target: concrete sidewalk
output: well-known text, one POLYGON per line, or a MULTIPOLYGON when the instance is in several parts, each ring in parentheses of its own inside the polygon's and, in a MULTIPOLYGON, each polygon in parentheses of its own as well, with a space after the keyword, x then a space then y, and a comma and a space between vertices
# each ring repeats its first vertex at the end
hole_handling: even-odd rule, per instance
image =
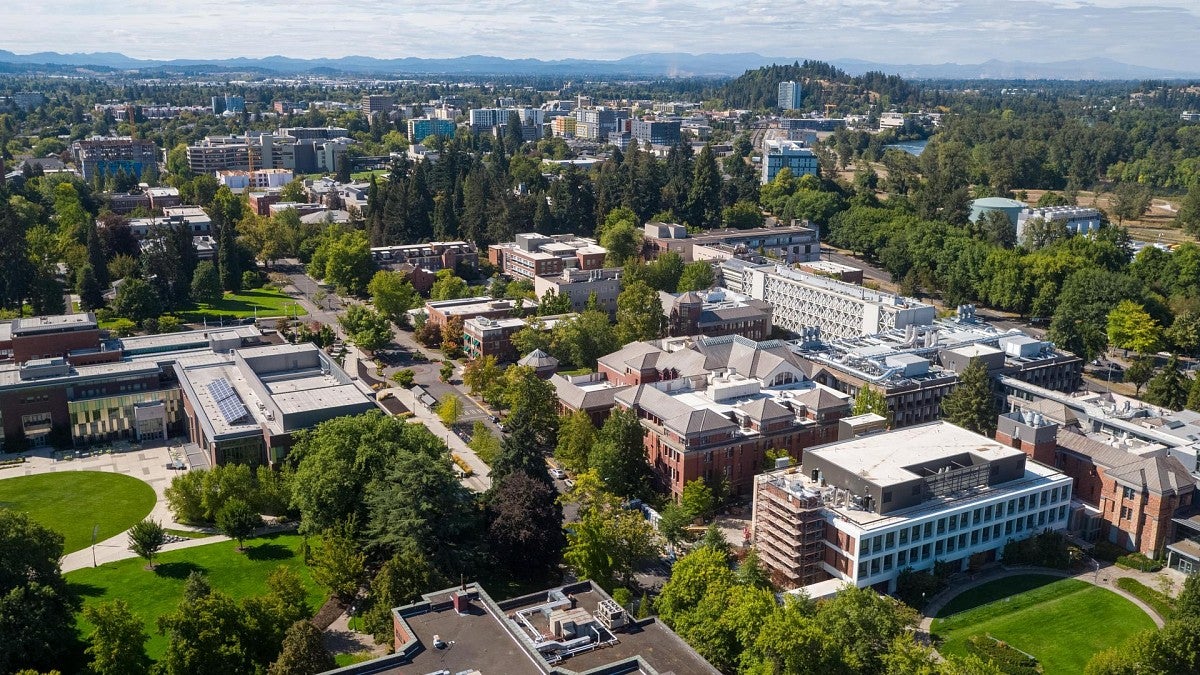
POLYGON ((462 458, 471 469, 473 475, 462 480, 465 486, 477 492, 487 491, 491 486, 490 469, 462 439, 447 428, 436 415, 417 401, 411 391, 401 388, 388 389, 412 412, 414 422, 423 424, 436 436, 444 441, 452 453, 462 458))
POLYGON ((969 590, 989 582, 1009 577, 1024 575, 1042 575, 1076 579, 1111 591, 1130 601, 1144 611, 1153 620, 1157 627, 1162 628, 1164 621, 1150 606, 1115 585, 1117 579, 1125 577, 1134 578, 1151 587, 1156 587, 1145 579, 1146 573, 1125 570, 1114 565, 1109 565, 1096 569, 1078 573, 1039 567, 1017 567, 1007 568, 1001 567, 978 576, 965 583, 951 586, 934 597, 922 612, 923 616, 918 629, 923 636, 928 638, 934 617, 952 599, 969 590))
MULTIPOLYGON (((129 549, 127 532, 121 534, 99 543, 95 547, 95 564, 100 565, 136 557, 138 556, 129 549)), ((93 567, 93 559, 92 548, 87 548, 65 555, 61 562, 62 571, 65 573, 84 568, 93 567)), ((230 540, 225 535, 214 535, 206 537, 186 540, 165 545, 160 551, 160 553, 190 548, 230 540)))

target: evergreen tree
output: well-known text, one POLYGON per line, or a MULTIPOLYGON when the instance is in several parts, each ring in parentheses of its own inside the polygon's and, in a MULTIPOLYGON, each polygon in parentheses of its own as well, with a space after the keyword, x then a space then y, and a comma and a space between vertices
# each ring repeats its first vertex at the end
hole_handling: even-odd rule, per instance
POLYGON ((693 178, 688 195, 687 210, 690 225, 707 229, 718 227, 721 221, 721 176, 710 145, 706 144, 696 157, 693 178))
POLYGON ((220 229, 218 234, 217 253, 219 264, 220 281, 222 289, 235 293, 241 290, 242 282, 241 257, 238 249, 236 224, 228 223, 220 229))
POLYGON ((109 284, 109 278, 107 268, 107 260, 104 252, 95 219, 89 219, 86 237, 86 246, 88 254, 88 261, 92 268, 98 284, 102 288, 107 288, 109 284))
POLYGON ((973 358, 965 369, 960 373, 958 386, 942 400, 942 410, 944 418, 953 424, 989 437, 993 434, 997 423, 997 415, 995 401, 987 368, 982 360, 973 358))
POLYGON ((76 292, 79 296, 82 309, 91 311, 102 307, 104 303, 103 289, 98 280, 94 268, 89 264, 80 268, 76 276, 76 292))
POLYGON ((1185 407, 1189 410, 1200 412, 1200 377, 1194 377, 1192 381, 1189 391, 1185 407))
POLYGON ((1145 399, 1149 403, 1173 410, 1182 410, 1188 402, 1190 390, 1193 384, 1191 380, 1179 370, 1179 364, 1177 355, 1172 354, 1167 363, 1161 371, 1147 383, 1145 399))

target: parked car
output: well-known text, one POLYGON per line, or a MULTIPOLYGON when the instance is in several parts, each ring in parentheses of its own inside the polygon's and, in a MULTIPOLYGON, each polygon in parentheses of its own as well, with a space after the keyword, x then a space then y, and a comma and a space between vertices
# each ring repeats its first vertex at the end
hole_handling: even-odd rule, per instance
POLYGON ((567 476, 566 472, 561 469, 557 468, 551 468, 549 472, 552 477, 556 479, 565 480, 567 476))

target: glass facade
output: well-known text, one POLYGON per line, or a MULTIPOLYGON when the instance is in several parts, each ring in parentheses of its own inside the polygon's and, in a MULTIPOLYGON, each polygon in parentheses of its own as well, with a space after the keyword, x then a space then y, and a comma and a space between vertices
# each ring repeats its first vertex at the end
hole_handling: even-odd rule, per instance
MULTIPOLYGON (((182 393, 177 387, 162 390, 131 393, 68 402, 68 410, 73 441, 78 444, 137 437, 138 425, 134 411, 136 405, 163 402, 167 429, 178 427, 182 418, 182 393)), ((152 425, 143 424, 143 429, 148 430, 152 425)))

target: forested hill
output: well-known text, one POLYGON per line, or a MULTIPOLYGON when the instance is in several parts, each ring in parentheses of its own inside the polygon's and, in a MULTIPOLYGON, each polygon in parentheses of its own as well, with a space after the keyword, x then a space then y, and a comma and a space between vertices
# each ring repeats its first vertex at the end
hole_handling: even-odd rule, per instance
POLYGON ((773 108, 777 105, 778 85, 785 80, 803 82, 803 102, 805 109, 822 109, 825 104, 833 104, 846 111, 865 111, 867 105, 877 99, 889 105, 916 104, 920 93, 919 88, 897 76, 875 71, 853 76, 825 62, 807 60, 789 65, 773 65, 748 71, 723 86, 721 97, 726 106, 742 109, 758 109, 773 108))

